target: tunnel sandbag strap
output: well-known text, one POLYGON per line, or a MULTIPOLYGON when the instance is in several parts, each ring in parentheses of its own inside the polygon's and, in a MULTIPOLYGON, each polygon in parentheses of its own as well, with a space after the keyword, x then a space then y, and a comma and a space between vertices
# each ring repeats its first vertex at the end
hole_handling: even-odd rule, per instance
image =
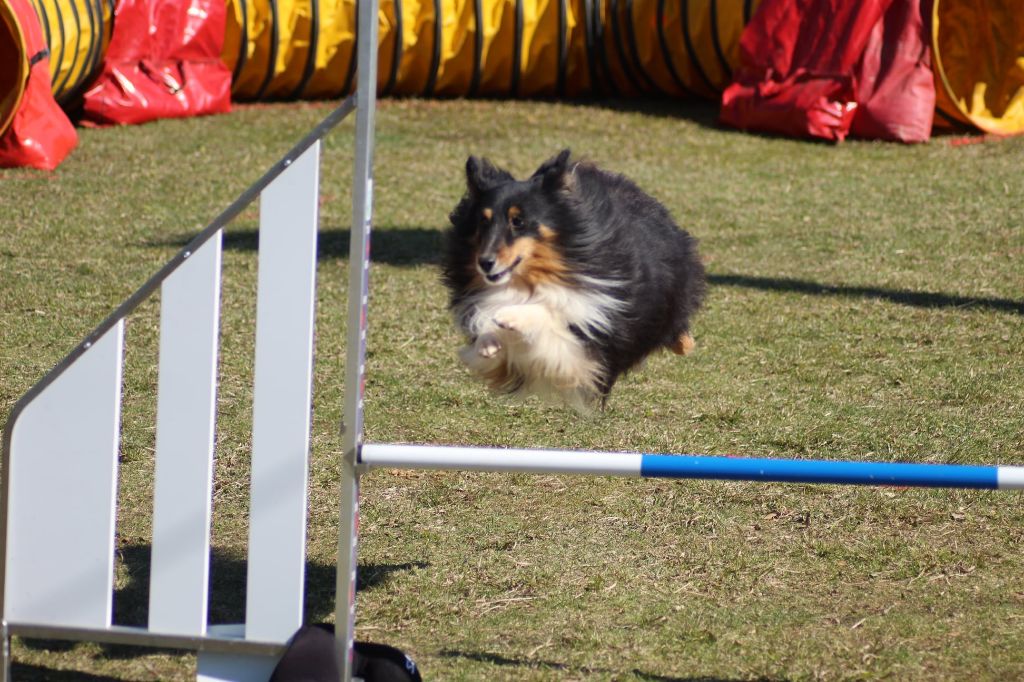
POLYGON ((49 52, 48 48, 43 48, 31 56, 28 60, 28 65, 30 68, 34 66, 43 60, 49 57, 49 52))

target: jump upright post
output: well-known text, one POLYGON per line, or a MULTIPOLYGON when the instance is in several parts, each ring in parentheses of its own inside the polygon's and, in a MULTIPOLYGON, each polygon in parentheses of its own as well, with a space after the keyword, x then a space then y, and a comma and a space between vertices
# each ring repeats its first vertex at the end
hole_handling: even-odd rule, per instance
POLYGON ((336 592, 335 632, 336 644, 342 655, 342 680, 351 680, 354 651, 354 643, 359 497, 359 453, 363 438, 363 401, 365 385, 365 358, 369 294, 370 238, 372 223, 373 169, 377 68, 378 0, 359 0, 358 7, 357 118, 352 230, 350 236, 344 416, 342 425, 343 459, 341 463, 340 520, 336 592))
MULTIPOLYGON (((305 551, 312 381, 321 139, 357 109, 352 249, 363 256, 353 265, 350 316, 363 319, 351 328, 346 416, 346 444, 342 468, 353 474, 362 430, 361 386, 372 193, 372 162, 375 97, 377 0, 359 0, 358 92, 344 101, 111 314, 14 405, 4 430, 0 482, 0 682, 11 680, 10 636, 194 650, 199 681, 265 682, 293 634, 304 622, 305 551), (257 199, 260 208, 245 623, 208 624, 211 527, 223 238, 225 227, 257 199), (125 320, 156 293, 160 295, 159 376, 156 394, 156 440, 148 615, 146 625, 117 625, 113 620, 125 320)), ((342 496, 353 513, 343 517, 351 532, 343 532, 339 574, 338 641, 351 653, 354 577, 354 530, 358 480, 350 474, 342 496)), ((348 656, 343 678, 352 678, 348 656)))

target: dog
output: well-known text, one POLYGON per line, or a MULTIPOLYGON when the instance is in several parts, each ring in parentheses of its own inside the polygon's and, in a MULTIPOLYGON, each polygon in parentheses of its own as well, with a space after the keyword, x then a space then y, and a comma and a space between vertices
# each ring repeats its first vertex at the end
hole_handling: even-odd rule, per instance
POLYGON ((624 176, 607 172, 586 161, 572 161, 568 148, 541 165, 531 177, 520 181, 485 159, 469 156, 466 165, 467 191, 449 216, 451 227, 446 231, 441 279, 449 292, 449 309, 468 342, 458 353, 463 363, 495 392, 522 396, 530 394, 563 402, 586 413, 599 404, 603 408, 617 379, 662 347, 684 356, 695 348, 689 326, 706 293, 705 273, 694 237, 678 227, 665 207, 624 176))

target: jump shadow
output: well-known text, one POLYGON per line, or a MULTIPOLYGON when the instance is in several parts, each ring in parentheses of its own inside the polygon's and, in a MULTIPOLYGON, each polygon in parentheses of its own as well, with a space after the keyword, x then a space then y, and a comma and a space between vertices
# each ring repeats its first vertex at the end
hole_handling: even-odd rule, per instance
MULTIPOLYGON (((439 263, 443 242, 442 230, 422 227, 374 228, 371 237, 371 260, 376 263, 399 266, 411 266, 439 263)), ((350 229, 339 227, 327 227, 320 230, 318 238, 318 260, 347 259, 349 254, 350 229)), ((224 232, 223 247, 226 251, 258 251, 259 229, 247 226, 236 229, 229 228, 224 232)), ((194 235, 187 235, 162 242, 150 242, 148 246, 161 247, 184 247, 194 235)))
MULTIPOLYGON (((208 622, 212 624, 244 623, 248 563, 243 556, 215 548, 211 551, 208 610, 208 622)), ((118 554, 127 577, 123 586, 115 590, 113 600, 113 625, 146 627, 148 619, 151 545, 134 543, 121 549, 118 554)), ((307 623, 323 622, 334 612, 336 569, 334 565, 308 560, 305 569, 304 617, 307 623)), ((428 567, 428 563, 419 561, 400 563, 361 564, 358 568, 357 591, 366 591, 383 586, 396 574, 428 567)), ((124 645, 103 645, 103 656, 108 659, 128 659, 167 649, 124 645)), ((61 640, 22 639, 27 648, 64 651, 73 648, 78 643, 61 640)), ((37 679, 52 679, 44 676, 37 679)))
POLYGON ((710 274, 707 281, 712 285, 750 288, 768 291, 791 292, 824 296, 857 297, 884 300, 903 305, 925 308, 982 308, 1024 316, 1024 300, 964 296, 934 292, 920 292, 873 287, 834 285, 805 280, 730 274, 710 274))
MULTIPOLYGON (((574 676, 600 674, 621 674, 622 671, 584 666, 572 666, 564 663, 546 660, 514 658, 487 652, 468 652, 446 649, 439 652, 440 657, 454 659, 462 659, 506 667, 563 671, 574 676)), ((726 678, 711 676, 693 676, 681 677, 665 676, 647 672, 634 668, 630 672, 639 679, 654 682, 741 682, 785 682, 785 678, 770 678, 766 677, 750 678, 726 678)))
POLYGON ((695 124, 702 128, 731 131, 736 130, 719 124, 719 103, 715 100, 709 100, 692 97, 676 98, 665 96, 652 95, 639 98, 624 98, 614 97, 573 100, 563 100, 562 102, 578 108, 602 109, 618 113, 635 114, 661 119, 684 120, 695 124))
POLYGON ((121 682, 124 678, 89 674, 78 671, 56 670, 39 666, 14 662, 11 666, 11 679, 23 682, 121 682))

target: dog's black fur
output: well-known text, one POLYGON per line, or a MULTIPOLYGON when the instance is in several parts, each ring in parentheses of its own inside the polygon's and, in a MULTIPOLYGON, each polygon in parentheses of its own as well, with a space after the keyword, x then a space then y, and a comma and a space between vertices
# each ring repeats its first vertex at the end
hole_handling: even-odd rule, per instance
POLYGON ((617 379, 660 347, 684 354, 694 347, 689 325, 706 292, 705 275, 694 238, 676 225, 666 208, 627 179, 584 162, 571 162, 569 149, 563 151, 522 182, 485 160, 470 156, 466 165, 468 191, 450 215, 452 227, 447 233, 442 279, 450 294, 450 305, 457 323, 470 342, 460 355, 469 367, 499 392, 557 395, 580 408, 606 399, 617 379))

